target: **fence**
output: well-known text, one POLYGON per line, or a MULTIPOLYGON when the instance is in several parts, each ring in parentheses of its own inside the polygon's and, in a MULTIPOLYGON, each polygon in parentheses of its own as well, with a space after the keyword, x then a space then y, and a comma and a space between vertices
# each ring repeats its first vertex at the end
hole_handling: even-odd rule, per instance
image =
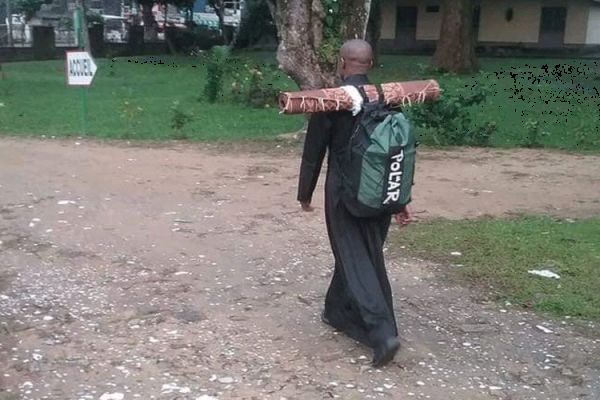
MULTIPOLYGON (((33 45, 32 30, 31 26, 20 24, 12 24, 12 42, 10 39, 10 30, 8 24, 0 24, 0 47, 30 47, 33 45)), ((122 23, 107 23, 104 27, 104 40, 108 42, 117 43, 125 43, 127 39, 127 35, 122 23)), ((77 45, 75 30, 63 27, 54 27, 55 47, 73 47, 77 45)))
POLYGON ((55 47, 71 47, 76 46, 77 43, 75 31, 70 29, 60 28, 54 27, 55 39, 55 47))
MULTIPOLYGON (((32 30, 30 26, 19 24, 12 24, 12 47, 30 47, 33 45, 32 30)), ((76 37, 75 32, 71 29, 56 27, 54 28, 55 40, 55 45, 58 47, 71 47, 76 45, 76 37)), ((8 24, 0 24, 0 47, 11 47, 10 32, 8 24)))
MULTIPOLYGON (((32 45, 31 27, 23 24, 12 24, 12 46, 19 47, 28 47, 32 45)), ((0 46, 6 47, 11 45, 10 34, 11 30, 7 24, 0 24, 0 46)))

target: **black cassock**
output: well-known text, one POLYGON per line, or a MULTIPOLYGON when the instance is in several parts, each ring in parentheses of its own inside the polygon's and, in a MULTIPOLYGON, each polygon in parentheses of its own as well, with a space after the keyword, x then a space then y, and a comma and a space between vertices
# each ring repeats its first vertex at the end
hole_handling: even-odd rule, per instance
MULTIPOLYGON (((355 119, 350 112, 341 112, 313 114, 310 120, 305 141, 299 180, 298 201, 311 201, 325 155, 328 149, 328 168, 325 189, 325 211, 328 233, 335 260, 334 274, 326 296, 324 318, 332 326, 365 345, 375 348, 389 338, 397 336, 397 330, 393 308, 392 294, 384 263, 383 248, 390 224, 391 217, 387 215, 377 218, 356 218, 348 212, 341 199, 341 181, 340 168, 337 158, 346 146, 350 138, 355 119)), ((369 83, 366 75, 356 75, 346 78, 343 85, 361 85, 369 83)))

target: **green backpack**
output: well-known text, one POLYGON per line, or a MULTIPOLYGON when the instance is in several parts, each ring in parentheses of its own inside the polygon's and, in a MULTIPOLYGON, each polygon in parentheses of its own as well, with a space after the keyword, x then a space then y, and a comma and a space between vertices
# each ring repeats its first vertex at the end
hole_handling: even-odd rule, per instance
POLYGON ((417 142, 411 125, 401 112, 393 111, 385 104, 382 88, 378 84, 379 101, 370 102, 363 88, 357 87, 364 100, 362 112, 357 116, 352 135, 342 157, 341 163, 343 188, 343 201, 350 213, 358 217, 374 217, 386 214, 394 214, 402 211, 410 201, 414 175, 417 142))

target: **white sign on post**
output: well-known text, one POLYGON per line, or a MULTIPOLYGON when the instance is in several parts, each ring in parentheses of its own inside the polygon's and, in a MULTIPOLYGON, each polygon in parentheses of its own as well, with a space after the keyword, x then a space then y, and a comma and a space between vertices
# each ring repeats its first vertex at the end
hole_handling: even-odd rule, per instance
POLYGON ((82 51, 68 51, 66 55, 67 84, 71 86, 90 86, 96 72, 97 67, 94 61, 88 52, 82 51))

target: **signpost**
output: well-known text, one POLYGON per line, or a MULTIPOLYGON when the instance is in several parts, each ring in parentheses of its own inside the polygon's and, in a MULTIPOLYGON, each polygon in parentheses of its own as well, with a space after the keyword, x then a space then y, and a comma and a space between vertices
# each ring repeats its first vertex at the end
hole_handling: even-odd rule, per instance
POLYGON ((97 70, 97 66, 89 53, 84 51, 68 51, 66 60, 67 64, 67 82, 69 86, 90 86, 97 70))
MULTIPOLYGON (((82 133, 84 136, 86 134, 87 116, 87 87, 90 86, 97 70, 97 66, 91 56, 87 51, 79 50, 81 51, 66 51, 66 65, 67 85, 72 86, 77 86, 81 87, 80 91, 81 97, 82 133)), ((84 19, 82 17, 82 10, 79 6, 75 11, 74 16, 74 24, 76 31, 78 45, 81 49, 84 47, 82 30, 86 27, 81 26, 84 19)))
POLYGON ((92 82, 97 69, 98 68, 88 52, 82 51, 67 51, 66 56, 67 84, 70 86, 80 86, 81 90, 82 130, 82 134, 85 135, 87 130, 86 128, 87 122, 87 87, 91 85, 92 82))

